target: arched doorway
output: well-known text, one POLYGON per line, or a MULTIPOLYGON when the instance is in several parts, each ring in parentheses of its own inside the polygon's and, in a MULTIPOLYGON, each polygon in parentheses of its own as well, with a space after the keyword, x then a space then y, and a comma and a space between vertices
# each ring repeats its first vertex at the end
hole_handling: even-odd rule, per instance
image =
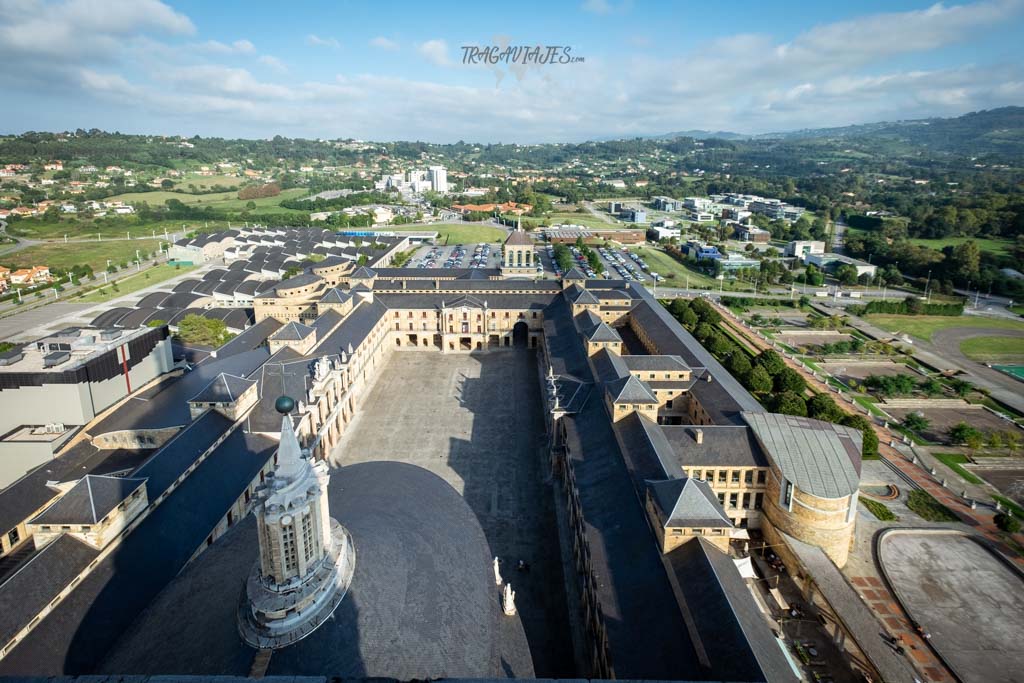
POLYGON ((526 348, 528 343, 529 331, 527 323, 523 321, 519 321, 514 325, 512 330, 513 346, 517 348, 526 348))

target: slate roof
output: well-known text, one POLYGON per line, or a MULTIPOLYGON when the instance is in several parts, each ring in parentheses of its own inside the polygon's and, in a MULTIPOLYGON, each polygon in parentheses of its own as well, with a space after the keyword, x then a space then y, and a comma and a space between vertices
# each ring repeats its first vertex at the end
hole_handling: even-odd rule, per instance
POLYGON ((600 301, 593 293, 586 289, 582 289, 579 293, 573 300, 573 303, 581 305, 600 304, 600 301))
POLYGON ((568 272, 564 274, 562 278, 563 282, 568 281, 586 281, 587 279, 586 275, 577 267, 573 266, 568 272))
POLYGON ((710 680, 780 683, 797 683, 800 679, 793 669, 780 641, 776 639, 766 619, 750 595, 750 591, 731 558, 705 538, 696 538, 675 549, 667 556, 676 585, 691 615, 695 636, 711 663, 710 680))
POLYGON ((107 476, 86 475, 54 503, 33 519, 30 523, 61 525, 65 524, 82 525, 96 524, 127 498, 138 488, 144 484, 144 479, 131 479, 107 476))
POLYGON ((606 323, 602 322, 588 332, 584 333, 589 342, 617 342, 621 343, 622 339, 620 335, 610 326, 606 323))
POLYGON ((817 497, 834 499, 851 495, 858 490, 862 433, 852 428, 808 418, 768 413, 744 413, 743 417, 751 427, 768 455, 780 468, 784 477, 803 491, 817 497))
POLYGON ((644 383, 632 375, 605 384, 606 388, 612 398, 613 403, 635 403, 656 404, 661 403, 644 383))
POLYGON ((310 335, 315 333, 315 328, 293 321, 288 323, 269 338, 273 340, 298 341, 306 338, 310 335))
POLYGON ((374 270, 365 266, 361 266, 348 275, 349 278, 360 279, 376 278, 377 274, 374 270))
POLYGON ((726 515, 710 485, 706 482, 691 478, 681 478, 658 481, 648 481, 647 485, 652 499, 659 509, 666 528, 679 527, 704 528, 730 528, 734 525, 726 515))
POLYGON ((533 241, 526 232, 519 230, 512 230, 504 243, 503 244, 517 246, 533 246, 534 242, 533 241))
POLYGON ((337 304, 343 304, 351 299, 351 295, 337 288, 330 288, 320 299, 320 303, 337 304))
POLYGON ((257 382, 225 373, 221 373, 198 394, 189 399, 190 402, 213 403, 225 403, 232 402, 257 382))

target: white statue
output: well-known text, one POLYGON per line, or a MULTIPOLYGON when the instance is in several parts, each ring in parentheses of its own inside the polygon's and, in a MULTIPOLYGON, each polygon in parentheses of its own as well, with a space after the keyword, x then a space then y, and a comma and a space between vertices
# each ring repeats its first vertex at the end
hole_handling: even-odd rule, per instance
POLYGON ((495 579, 495 584, 499 586, 502 585, 503 581, 500 573, 499 564, 499 559, 496 555, 493 562, 493 568, 495 579))
POLYGON ((508 616, 512 616, 516 615, 515 598, 515 593, 512 589, 511 584, 506 584, 503 593, 503 603, 502 605, 504 614, 508 616))
POLYGON ((340 360, 343 364, 348 362, 348 358, 347 353, 343 350, 341 353, 340 360))
POLYGON ((556 391, 554 395, 554 400, 553 411, 557 411, 556 412, 561 410, 558 393, 556 391))
POLYGON ((314 376, 317 381, 323 380, 326 376, 328 372, 327 357, 321 357, 316 362, 314 366, 314 376))

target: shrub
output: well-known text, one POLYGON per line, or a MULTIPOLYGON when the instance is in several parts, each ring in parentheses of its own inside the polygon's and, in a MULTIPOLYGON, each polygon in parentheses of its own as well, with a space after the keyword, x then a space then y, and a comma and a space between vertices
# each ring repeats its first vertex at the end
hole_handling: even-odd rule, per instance
POLYGON ((897 521, 898 517, 887 507, 883 504, 877 501, 861 497, 860 500, 869 511, 880 521, 897 521))
POLYGON ((1008 513, 999 513, 994 517, 994 521, 997 527, 1001 530, 1008 533, 1018 533, 1021 529, 1021 522, 1008 513))
POLYGON ((928 493, 922 490, 914 490, 909 493, 907 507, 927 521, 940 522, 955 522, 960 520, 954 513, 928 493))

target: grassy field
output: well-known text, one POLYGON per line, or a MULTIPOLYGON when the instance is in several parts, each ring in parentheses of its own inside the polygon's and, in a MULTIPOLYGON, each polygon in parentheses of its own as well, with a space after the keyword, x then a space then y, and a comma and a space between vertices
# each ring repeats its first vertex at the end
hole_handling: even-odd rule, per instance
POLYGON ((984 362, 1009 363, 1024 362, 1024 338, 1002 337, 994 336, 990 337, 977 337, 965 340, 960 346, 961 350, 967 357, 977 361, 984 362))
POLYGON ((963 479, 969 483, 979 485, 983 483, 981 479, 962 466, 964 463, 968 462, 967 457, 958 453, 933 453, 933 456, 949 468, 955 472, 963 479))
POLYGON ((428 226, 393 226, 385 230, 398 232, 411 231, 435 231, 439 233, 438 244, 467 244, 485 242, 500 242, 504 240, 506 233, 501 229, 486 225, 475 225, 471 223, 464 223, 460 224, 440 224, 428 226))
POLYGON ((1024 323, 1007 319, 987 318, 980 318, 976 316, 917 316, 873 314, 864 317, 868 322, 890 332, 897 333, 905 333, 924 340, 931 340, 932 334, 939 330, 951 328, 1007 329, 1024 331, 1024 323))
POLYGON ((193 194, 171 191, 162 191, 127 193, 111 197, 106 201, 120 201, 130 204, 140 204, 145 202, 152 206, 163 205, 168 199, 176 199, 187 205, 212 208, 225 211, 243 211, 251 200, 256 206, 254 211, 265 213, 288 213, 303 214, 308 212, 289 209, 279 206, 282 200, 305 196, 308 192, 302 188, 292 188, 282 191, 279 196, 249 200, 238 199, 237 192, 227 192, 207 194, 193 194))
MULTIPOLYGON (((661 286, 680 288, 686 287, 687 277, 691 288, 708 289, 718 289, 720 282, 703 273, 689 268, 676 260, 670 255, 659 249, 647 246, 637 248, 632 246, 630 250, 635 252, 647 262, 652 272, 656 272, 664 278, 671 274, 675 277, 662 281, 661 286)), ((725 279, 723 290, 728 291, 752 291, 752 286, 725 279)))
POLYGON ((117 282, 115 291, 113 284, 91 292, 73 300, 84 303, 102 303, 165 281, 185 273, 194 267, 188 266, 182 266, 178 267, 166 264, 162 264, 133 276, 127 277, 117 282))
POLYGON ((578 213, 574 212, 551 212, 545 216, 546 220, 552 224, 559 223, 575 224, 598 229, 606 229, 625 228, 626 224, 621 224, 613 220, 605 221, 595 216, 589 212, 578 213))
POLYGON ((162 240, 143 239, 139 240, 102 241, 73 243, 51 243, 32 246, 20 251, 0 256, 0 264, 13 269, 38 265, 45 265, 51 268, 69 268, 75 265, 89 265, 98 272, 106 269, 106 260, 110 259, 116 263, 134 261, 137 249, 143 253, 157 251, 162 240))
POLYGON ((224 175, 208 176, 188 175, 175 182, 175 188, 184 192, 187 191, 190 185, 194 186, 198 189, 205 189, 218 185, 228 187, 239 186, 245 182, 245 178, 224 175))
POLYGON ((940 522, 956 522, 960 520, 954 513, 924 490, 910 490, 907 507, 927 521, 940 522))
POLYGON ((945 246, 953 245, 954 246, 970 241, 974 241, 980 250, 994 254, 1007 254, 1013 245, 1011 240, 977 238, 971 237, 950 237, 937 239, 915 238, 908 239, 910 242, 916 245, 929 247, 933 249, 941 251, 945 246))

